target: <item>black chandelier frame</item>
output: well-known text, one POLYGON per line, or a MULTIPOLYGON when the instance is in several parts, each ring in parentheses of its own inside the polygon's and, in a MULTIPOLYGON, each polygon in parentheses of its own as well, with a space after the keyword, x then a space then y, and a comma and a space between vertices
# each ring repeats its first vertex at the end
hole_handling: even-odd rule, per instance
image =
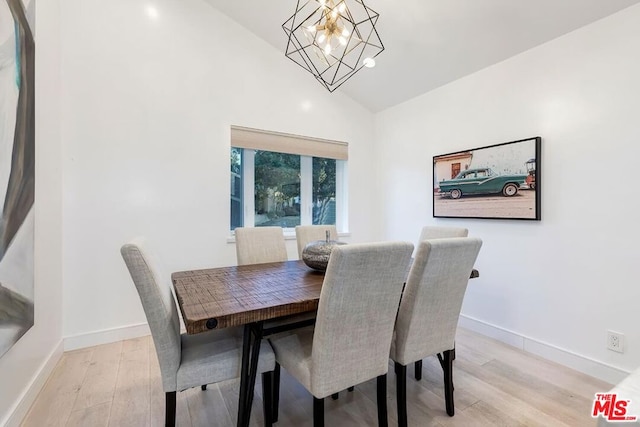
POLYGON ((331 10, 339 8, 341 4, 345 5, 344 11, 340 14, 340 18, 348 25, 351 30, 346 38, 346 46, 336 55, 335 50, 327 54, 317 43, 315 37, 311 40, 304 33, 308 27, 322 25, 326 12, 327 7, 317 0, 298 0, 295 12, 282 26, 288 38, 285 55, 294 62, 309 72, 330 92, 334 91, 365 66, 364 59, 369 58, 373 59, 385 49, 376 28, 379 14, 364 4, 364 0, 338 0, 331 10), (360 16, 354 13, 357 8, 360 16))

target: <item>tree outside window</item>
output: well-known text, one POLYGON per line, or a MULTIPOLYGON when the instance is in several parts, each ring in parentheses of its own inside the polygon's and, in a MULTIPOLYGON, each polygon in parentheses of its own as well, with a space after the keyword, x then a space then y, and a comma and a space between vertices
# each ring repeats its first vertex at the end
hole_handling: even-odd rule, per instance
POLYGON ((336 196, 336 191, 339 180, 337 170, 338 160, 332 159, 304 156, 260 150, 253 150, 231 147, 231 229, 241 226, 281 226, 285 228, 293 228, 298 225, 321 224, 336 224, 336 218, 339 208, 336 196), (249 201, 253 201, 253 206, 244 206, 249 201))

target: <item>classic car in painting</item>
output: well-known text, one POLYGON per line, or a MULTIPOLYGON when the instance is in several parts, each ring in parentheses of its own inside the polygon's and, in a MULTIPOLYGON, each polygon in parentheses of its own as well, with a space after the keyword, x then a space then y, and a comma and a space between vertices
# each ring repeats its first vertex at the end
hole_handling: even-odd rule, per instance
POLYGON ((462 171, 454 178, 450 180, 444 180, 439 182, 440 194, 448 195, 453 199, 458 199, 465 195, 471 195, 494 194, 502 193, 505 197, 515 196, 520 188, 526 188, 526 179, 528 175, 524 174, 498 175, 489 168, 476 168, 462 171))

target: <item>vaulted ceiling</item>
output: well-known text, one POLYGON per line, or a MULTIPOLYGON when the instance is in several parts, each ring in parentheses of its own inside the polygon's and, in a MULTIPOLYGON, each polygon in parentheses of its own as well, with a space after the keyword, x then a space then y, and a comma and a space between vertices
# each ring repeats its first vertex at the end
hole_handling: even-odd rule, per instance
MULTIPOLYGON (((640 2, 639 0, 395 0, 365 0, 366 5, 381 14, 376 28, 386 49, 376 59, 376 68, 364 68, 338 89, 373 112, 378 112, 496 63, 640 2)), ((284 56, 287 39, 281 26, 295 11, 297 0, 260 1, 252 0, 205 0, 210 4, 282 52, 283 61, 288 61, 295 72, 306 72, 284 56)))

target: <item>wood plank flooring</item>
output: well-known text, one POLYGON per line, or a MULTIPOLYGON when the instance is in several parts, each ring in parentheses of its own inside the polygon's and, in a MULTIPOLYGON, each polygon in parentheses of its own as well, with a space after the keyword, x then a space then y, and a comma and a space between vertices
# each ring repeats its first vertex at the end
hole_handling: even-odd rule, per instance
MULTIPOLYGON (((447 417, 444 406, 442 371, 435 357, 424 359, 423 378, 419 383, 413 379, 413 367, 408 368, 407 392, 409 425, 424 427, 460 426, 464 427, 483 426, 595 426, 595 421, 589 416, 594 393, 608 391, 612 385, 461 328, 457 335, 454 373, 456 416, 447 417)), ((162 426, 164 422, 164 394, 162 390, 159 367, 151 337, 145 337, 65 353, 21 425, 28 426, 162 426)), ((197 388, 178 393, 177 406, 177 426, 234 426, 237 414, 238 380, 208 386, 206 392, 197 388)), ((376 384, 373 380, 355 387, 354 393, 341 392, 339 400, 325 399, 326 426, 373 426, 377 424, 376 401, 376 384)), ((306 390, 283 370, 281 381, 280 415, 275 427, 312 426, 312 397, 306 390)), ((395 390, 395 376, 390 364, 388 383, 389 425, 397 425, 395 390)), ((252 413, 251 426, 263 426, 261 388, 258 382, 252 413)))

